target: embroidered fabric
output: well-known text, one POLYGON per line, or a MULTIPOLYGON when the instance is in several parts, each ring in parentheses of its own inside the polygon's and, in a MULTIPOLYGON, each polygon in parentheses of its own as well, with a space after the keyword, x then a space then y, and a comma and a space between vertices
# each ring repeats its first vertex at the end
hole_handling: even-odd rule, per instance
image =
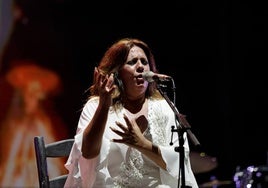
MULTIPOLYGON (((118 176, 114 178, 114 184, 116 188, 133 187, 140 187, 144 186, 144 180, 146 176, 150 176, 150 182, 146 182, 146 183, 158 185, 160 183, 157 179, 153 180, 155 175, 159 177, 159 170, 152 161, 143 156, 138 150, 132 148, 128 148, 126 157, 126 161, 122 162, 120 168, 120 172, 118 176)), ((148 122, 148 127, 143 134, 148 140, 152 140, 156 144, 162 144, 166 143, 165 140, 165 125, 167 120, 164 116, 159 113, 153 113, 152 108, 150 104, 149 106, 151 109, 149 109, 148 119, 153 119, 153 121, 148 122), (154 139, 152 139, 152 134, 155 134, 154 139)))
POLYGON ((114 184, 116 188, 137 186, 140 187, 141 185, 141 181, 143 178, 146 171, 144 167, 143 169, 144 163, 140 153, 136 150, 132 148, 129 148, 128 150, 128 155, 127 160, 128 161, 121 163, 120 170, 121 168, 120 174, 116 177, 113 179, 115 180, 114 184))
MULTIPOLYGON (((124 110, 121 109, 117 112, 109 112, 109 117, 107 121, 107 126, 103 137, 102 144, 103 146, 101 150, 100 155, 93 159, 85 159, 81 156, 82 134, 84 129, 92 117, 98 104, 98 99, 91 99, 86 105, 80 118, 78 126, 78 130, 80 130, 75 137, 76 142, 69 158, 66 164, 66 167, 69 171, 69 175, 65 185, 66 188, 72 187, 109 188, 142 188, 144 187, 159 188, 165 185, 172 187, 177 187, 178 181, 179 158, 178 153, 174 152, 174 148, 169 145, 171 134, 171 126, 174 125, 174 118, 171 116, 172 112, 165 101, 150 99, 148 101, 148 128, 144 131, 144 135, 155 144, 158 145, 162 155, 163 160, 166 162, 167 170, 163 170, 152 161, 138 151, 125 145, 111 142, 111 139, 116 138, 116 136, 109 128, 116 121, 124 122, 123 116, 124 110)), ((191 170, 189 160, 185 157, 186 183, 194 188, 199 188, 191 170)), ((185 151, 189 153, 189 146, 186 138, 185 151)), ((178 141, 175 134, 173 141, 175 146, 178 141)))

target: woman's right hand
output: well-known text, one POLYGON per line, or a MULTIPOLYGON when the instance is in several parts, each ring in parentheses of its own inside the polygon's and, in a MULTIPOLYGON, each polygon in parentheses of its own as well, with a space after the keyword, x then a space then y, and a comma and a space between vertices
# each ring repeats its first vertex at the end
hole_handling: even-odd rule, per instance
POLYGON ((100 104, 104 105, 108 107, 112 104, 112 95, 116 87, 116 86, 114 83, 114 75, 113 73, 109 75, 104 75, 95 67, 94 73, 94 77, 96 81, 96 84, 98 88, 98 91, 100 99, 100 104))

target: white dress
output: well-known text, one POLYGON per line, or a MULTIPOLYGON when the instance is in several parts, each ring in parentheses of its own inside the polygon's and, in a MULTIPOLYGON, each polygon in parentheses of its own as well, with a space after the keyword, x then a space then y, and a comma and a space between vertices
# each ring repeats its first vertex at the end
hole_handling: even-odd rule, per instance
MULTIPOLYGON (((92 118, 100 100, 96 97, 91 99, 85 104, 78 123, 77 133, 75 136, 75 141, 70 155, 65 165, 69 172, 67 180, 65 184, 65 188, 75 187, 96 188, 142 188, 149 187, 153 188, 160 187, 178 188, 179 164, 179 153, 173 149, 178 146, 177 132, 173 134, 173 146, 170 146, 171 136, 171 127, 175 125, 175 117, 173 112, 165 100, 158 100, 148 99, 148 127, 143 134, 154 143, 159 146, 163 159, 166 163, 167 171, 161 168, 148 158, 135 149, 127 146, 121 143, 115 143, 111 141, 114 138, 121 138, 108 127, 117 127, 115 120, 125 124, 123 114, 127 111, 123 108, 120 112, 115 112, 111 107, 110 109, 105 130, 103 137, 100 155, 93 159, 85 159, 81 153, 82 137, 84 129, 92 118)), ((189 147, 186 133, 184 133, 185 143, 184 141, 185 157, 184 163, 185 165, 185 184, 193 188, 199 188, 191 168, 189 156, 189 147)))

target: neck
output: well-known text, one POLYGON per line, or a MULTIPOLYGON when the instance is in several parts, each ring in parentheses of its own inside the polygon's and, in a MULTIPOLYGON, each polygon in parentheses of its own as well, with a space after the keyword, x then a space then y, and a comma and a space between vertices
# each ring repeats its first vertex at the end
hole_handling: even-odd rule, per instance
POLYGON ((136 99, 132 99, 126 98, 124 101, 124 108, 125 108, 131 112, 131 113, 135 113, 139 112, 142 108, 144 103, 145 103, 146 99, 145 96, 143 96, 141 97, 136 99))

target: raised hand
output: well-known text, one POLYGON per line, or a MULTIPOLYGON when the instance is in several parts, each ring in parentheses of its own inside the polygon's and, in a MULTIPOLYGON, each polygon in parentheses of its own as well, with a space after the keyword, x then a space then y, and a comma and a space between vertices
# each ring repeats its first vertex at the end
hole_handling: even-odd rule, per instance
POLYGON ((100 99, 100 103, 104 104, 108 106, 110 106, 112 103, 112 95, 116 87, 116 86, 114 83, 114 75, 113 73, 109 75, 103 75, 95 66, 94 74, 94 78, 96 82, 97 88, 98 86, 98 91, 100 99))

